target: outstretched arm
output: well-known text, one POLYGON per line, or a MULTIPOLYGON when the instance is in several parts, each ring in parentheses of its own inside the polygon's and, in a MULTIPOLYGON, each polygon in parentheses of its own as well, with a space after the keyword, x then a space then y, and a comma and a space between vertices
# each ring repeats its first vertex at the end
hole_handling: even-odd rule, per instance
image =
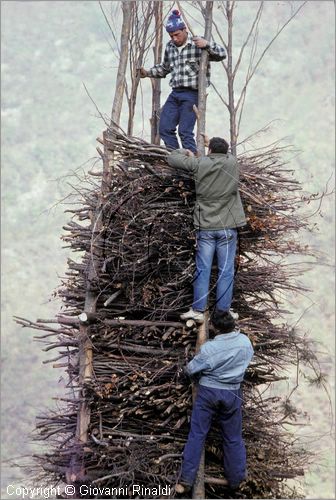
POLYGON ((157 78, 165 78, 171 71, 168 54, 168 50, 166 47, 163 62, 154 66, 146 72, 148 77, 157 78))
POLYGON ((184 170, 186 172, 190 173, 194 173, 197 171, 199 164, 199 159, 192 154, 189 150, 185 149, 178 149, 173 151, 168 155, 167 160, 168 164, 173 167, 184 170))

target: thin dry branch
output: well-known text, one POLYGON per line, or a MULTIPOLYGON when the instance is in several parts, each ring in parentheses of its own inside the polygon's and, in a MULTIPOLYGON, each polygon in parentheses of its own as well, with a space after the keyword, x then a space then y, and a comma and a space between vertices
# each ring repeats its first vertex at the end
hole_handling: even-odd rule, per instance
MULTIPOLYGON (((296 16, 304 6, 307 2, 307 0, 301 4, 287 20, 281 27, 266 46, 259 57, 256 63, 253 65, 254 58, 254 54, 252 51, 251 62, 251 68, 248 72, 245 81, 244 85, 242 89, 239 97, 235 106, 235 111, 238 111, 240 107, 245 94, 247 89, 247 87, 251 80, 264 57, 270 48, 286 27, 296 16)), ((256 28, 259 26, 256 24, 256 28)))

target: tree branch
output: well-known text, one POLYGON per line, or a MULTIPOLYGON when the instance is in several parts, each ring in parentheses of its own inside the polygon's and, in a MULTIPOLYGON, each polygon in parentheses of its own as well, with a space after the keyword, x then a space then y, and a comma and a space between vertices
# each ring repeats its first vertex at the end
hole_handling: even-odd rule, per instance
POLYGON ((242 90, 235 109, 238 110, 243 98, 243 96, 246 91, 248 85, 255 73, 260 63, 271 46, 276 40, 285 28, 293 19, 299 12, 307 2, 307 0, 305 0, 300 6, 289 18, 278 31, 276 34, 267 45, 261 54, 257 62, 254 67, 251 71, 249 75, 247 75, 246 80, 244 86, 242 90))
POLYGON ((252 25, 249 33, 246 39, 241 48, 239 56, 233 72, 233 76, 234 78, 236 74, 242 59, 243 54, 246 46, 248 43, 253 32, 258 25, 261 17, 263 8, 263 4, 264 2, 262 0, 259 7, 255 18, 252 25))

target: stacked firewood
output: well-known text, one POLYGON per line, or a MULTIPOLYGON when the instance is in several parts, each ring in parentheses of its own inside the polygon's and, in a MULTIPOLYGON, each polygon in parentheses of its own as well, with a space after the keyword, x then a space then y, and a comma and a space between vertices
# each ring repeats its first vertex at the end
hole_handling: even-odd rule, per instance
MULTIPOLYGON (((166 162, 167 149, 110 130, 103 141, 105 155, 113 155, 112 174, 103 198, 100 183, 102 172, 93 172, 89 182, 81 184, 78 208, 69 209, 73 217, 65 227, 64 243, 82 256, 81 260, 69 258, 67 275, 58 293, 65 303, 61 313, 55 320, 39 320, 35 323, 19 318, 20 324, 44 331, 38 338, 47 343, 46 350, 59 350, 53 365, 65 368, 69 378, 69 392, 58 410, 39 418, 37 428, 39 439, 51 442, 52 449, 37 458, 49 478, 64 480, 72 455, 80 450, 88 484, 101 488, 126 487, 134 483, 146 486, 170 485, 173 498, 184 444, 188 433, 192 401, 190 381, 184 376, 183 367, 194 352, 197 332, 196 326, 182 324, 178 316, 191 305, 195 241, 192 219, 194 183, 184 174, 169 167, 166 162), (93 377, 79 388, 79 330, 89 278, 88 271, 90 264, 94 269, 89 285, 96 298, 96 314, 87 318, 93 357, 93 377), (84 447, 75 441, 78 407, 83 397, 90 408, 89 438, 84 447), (93 216, 100 205, 102 223, 97 230, 93 216)), ((266 385, 286 378, 288 365, 302 362, 314 364, 315 357, 308 343, 283 321, 287 311, 281 306, 281 297, 290 292, 300 292, 303 288, 296 280, 302 270, 300 266, 286 262, 287 256, 308 254, 309 249, 300 245, 298 232, 307 226, 298 209, 308 200, 283 160, 285 148, 275 147, 266 151, 240 156, 241 192, 248 223, 239 233, 233 307, 239 314, 238 326, 250 337, 256 353, 244 383, 244 431, 248 460, 248 478, 236 495, 241 498, 297 497, 297 492, 290 490, 284 480, 302 475, 309 459, 308 453, 296 444, 295 436, 284 426, 297 418, 298 411, 286 397, 272 397, 265 391, 266 385)), ((205 476, 207 498, 229 498, 223 479, 220 433, 215 423, 206 443, 205 476)), ((214 290, 210 289, 210 316, 214 307, 214 290)))

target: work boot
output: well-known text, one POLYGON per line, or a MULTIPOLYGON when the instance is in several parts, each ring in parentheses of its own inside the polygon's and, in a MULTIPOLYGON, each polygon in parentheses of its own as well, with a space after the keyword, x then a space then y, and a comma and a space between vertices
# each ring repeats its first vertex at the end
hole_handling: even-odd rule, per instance
POLYGON ((180 318, 183 320, 193 319, 196 323, 200 324, 204 322, 204 313, 199 311, 193 310, 191 307, 187 312, 180 315, 180 318))
POLYGON ((226 315, 230 315, 235 321, 239 319, 239 314, 232 309, 229 309, 229 311, 224 311, 216 309, 215 314, 226 315))

